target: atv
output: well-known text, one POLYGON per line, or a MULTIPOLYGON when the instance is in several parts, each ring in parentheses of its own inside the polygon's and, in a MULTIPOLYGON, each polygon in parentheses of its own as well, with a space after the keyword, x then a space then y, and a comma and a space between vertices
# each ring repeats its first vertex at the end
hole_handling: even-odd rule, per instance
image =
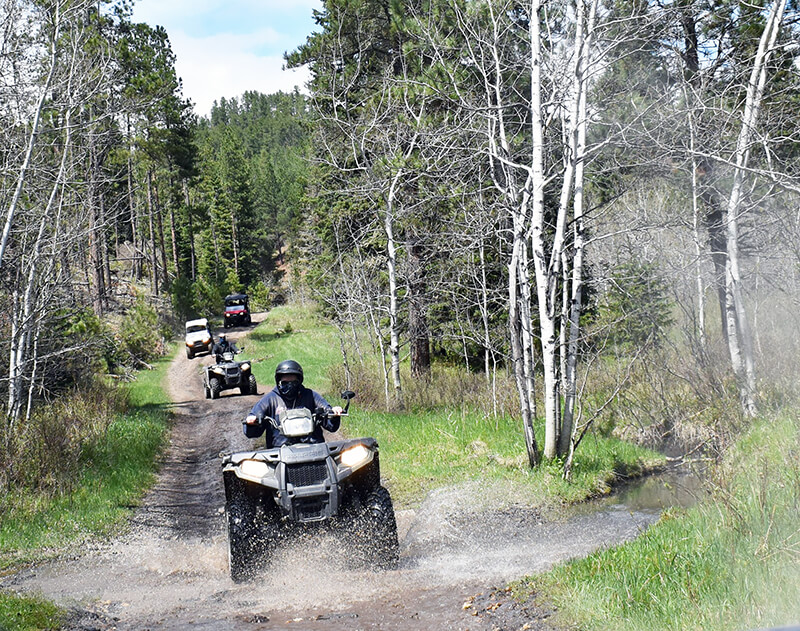
MULTIPOLYGON (((225 511, 228 534, 229 567, 231 578, 236 582, 250 578, 261 563, 266 562, 282 542, 321 530, 334 533, 344 539, 356 553, 358 561, 370 568, 392 569, 398 561, 398 534, 391 498, 387 489, 381 485, 378 444, 374 437, 304 444, 303 439, 311 435, 315 424, 332 414, 332 410, 318 409, 313 413, 303 408, 285 411, 278 420, 268 419, 290 442, 280 447, 221 455, 226 499, 225 511)), ((346 391, 341 394, 348 404, 342 415, 346 415, 354 392, 346 391)))
POLYGON ((256 377, 251 373, 251 361, 235 361, 233 357, 244 349, 238 349, 234 351, 226 351, 218 358, 217 363, 204 368, 203 382, 206 399, 217 399, 223 390, 239 388, 241 395, 257 394, 257 384, 256 377))

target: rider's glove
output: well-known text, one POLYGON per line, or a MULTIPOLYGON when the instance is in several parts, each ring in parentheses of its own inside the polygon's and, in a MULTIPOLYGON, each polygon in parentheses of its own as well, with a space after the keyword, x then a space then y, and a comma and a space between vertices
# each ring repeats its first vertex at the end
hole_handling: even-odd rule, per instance
POLYGON ((260 422, 257 416, 253 414, 249 414, 243 422, 243 424, 250 425, 258 425, 261 423, 260 422))

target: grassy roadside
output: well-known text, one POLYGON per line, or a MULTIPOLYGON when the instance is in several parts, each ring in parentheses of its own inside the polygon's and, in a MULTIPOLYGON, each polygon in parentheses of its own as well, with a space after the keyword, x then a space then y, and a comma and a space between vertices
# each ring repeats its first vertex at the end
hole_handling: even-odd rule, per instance
MULTIPOLYGON (((412 413, 394 414, 362 410, 357 397, 353 402, 350 415, 343 423, 342 431, 349 436, 375 436, 381 445, 381 469, 398 508, 418 504, 429 490, 446 485, 478 479, 505 482, 513 485, 515 499, 541 505, 578 501, 609 491, 611 484, 618 475, 639 476, 646 467, 659 464, 661 456, 614 439, 586 440, 581 448, 572 483, 566 483, 561 477, 561 467, 557 464, 532 471, 527 467, 523 434, 517 421, 509 418, 488 418, 476 412, 459 411, 454 408, 412 413)), ((282 359, 293 358, 303 365, 306 385, 321 392, 332 403, 339 402, 338 393, 331 390, 330 367, 342 361, 335 329, 299 306, 282 306, 271 311, 261 325, 247 338, 245 356, 259 359, 253 369, 263 392, 274 383, 274 368, 282 359)))
POLYGON ((800 421, 796 412, 759 420, 727 455, 718 473, 718 480, 711 499, 687 511, 671 511, 637 540, 561 566, 546 575, 525 579, 514 585, 514 595, 523 600, 532 599, 555 607, 558 612, 553 622, 559 626, 588 630, 702 629, 709 630, 754 629, 800 623, 800 460, 800 421))
MULTIPOLYGON (((123 386, 128 390, 129 410, 113 419, 100 439, 83 447, 82 457, 85 467, 74 490, 68 494, 56 497, 26 495, 3 498, 2 519, 0 526, 0 572, 7 572, 22 565, 42 561, 79 547, 88 540, 114 533, 124 526, 126 519, 146 488, 152 483, 156 469, 155 460, 166 439, 169 420, 169 400, 162 383, 172 354, 156 362, 155 370, 139 372, 136 382, 123 386)), ((22 598, 10 593, 0 592, 0 629, 11 631, 58 628, 63 612, 48 602, 35 598, 22 598)))

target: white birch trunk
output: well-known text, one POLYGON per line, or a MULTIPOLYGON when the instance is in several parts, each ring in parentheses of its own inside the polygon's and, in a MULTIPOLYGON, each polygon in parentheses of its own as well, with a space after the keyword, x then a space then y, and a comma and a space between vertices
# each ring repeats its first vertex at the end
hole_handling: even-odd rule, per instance
POLYGON ((512 363, 519 396, 528 459, 531 467, 536 466, 540 460, 533 427, 535 411, 534 337, 532 327, 532 298, 530 288, 529 255, 526 239, 530 197, 527 185, 520 192, 514 167, 508 162, 513 154, 506 127, 503 104, 502 82, 504 76, 500 53, 496 43, 500 38, 497 18, 490 3, 494 43, 491 49, 494 80, 486 84, 487 99, 496 105, 494 117, 490 119, 488 133, 491 155, 502 165, 503 181, 497 185, 504 193, 511 211, 514 230, 511 258, 509 262, 509 321, 512 346, 512 363))
POLYGON ((21 350, 19 346, 22 340, 22 336, 20 332, 19 295, 15 289, 11 296, 10 310, 11 314, 11 326, 9 343, 8 390, 7 414, 9 429, 9 436, 13 434, 14 425, 19 416, 19 409, 21 390, 20 363, 20 357, 21 350))
POLYGON ((575 430, 575 414, 577 403, 577 373, 579 340, 581 335, 580 320, 582 300, 584 254, 585 254, 584 209, 584 180, 588 118, 587 96, 588 92, 588 74, 590 62, 591 40, 594 29, 598 0, 592 0, 585 32, 581 26, 584 18, 583 0, 578 0, 579 32, 580 36, 576 38, 576 54, 580 60, 576 67, 576 87, 578 104, 576 126, 575 161, 575 188, 573 202, 573 212, 574 232, 571 289, 568 323, 569 332, 566 353, 565 397, 564 412, 558 449, 559 455, 571 457, 573 437, 575 430))
POLYGON ((400 368, 399 310, 398 303, 398 290, 396 266, 397 262, 397 251, 394 233, 394 216, 397 185, 402 175, 402 169, 398 169, 393 179, 389 189, 384 217, 384 228, 387 239, 387 270, 389 289, 390 343, 391 374, 395 400, 397 404, 402 406, 403 398, 400 368))
POLYGON ((509 330, 512 354, 512 368, 520 402, 523 430, 526 442, 526 448, 530 467, 537 467, 539 460, 538 449, 533 428, 532 402, 529 397, 529 382, 525 373, 525 354, 523 348, 521 329, 523 325, 521 321, 520 305, 522 301, 519 291, 519 274, 521 250, 525 243, 525 235, 518 225, 514 235, 511 256, 508 267, 509 279, 508 284, 509 306, 509 330))
POLYGON ((706 345, 705 328, 705 291, 702 273, 702 243, 700 233, 700 211, 697 176, 698 165, 695 156, 695 136, 692 112, 690 114, 690 150, 692 154, 691 168, 692 172, 692 212, 693 222, 692 226, 696 260, 695 267, 697 295, 698 304, 697 311, 698 323, 697 327, 698 341, 701 353, 705 353, 706 345))
POLYGON ((25 184, 28 171, 31 165, 32 157, 38 135, 44 103, 49 94, 52 81, 58 62, 58 42, 60 34, 61 21, 61 2, 57 1, 52 5, 53 17, 53 30, 50 42, 49 67, 47 76, 41 90, 34 112, 31 129, 25 154, 12 198, 6 213, 6 219, 0 243, 0 268, 2 268, 8 241, 17 207, 25 184))
POLYGON ((741 128, 737 142, 733 183, 727 206, 726 227, 728 246, 726 266, 726 317, 733 370, 737 376, 743 409, 749 416, 757 413, 756 398, 756 383, 752 337, 742 293, 738 245, 739 229, 738 225, 744 179, 749 158, 749 149, 753 139, 767 77, 766 64, 774 48, 787 0, 777 0, 772 7, 759 43, 748 84, 741 128))
POLYGON ((540 339, 542 351, 543 379, 545 415, 545 432, 544 457, 550 459, 555 458, 557 454, 559 389, 556 354, 557 350, 556 325, 553 306, 550 300, 549 268, 545 245, 545 221, 544 188, 545 183, 543 123, 541 107, 541 36, 538 15, 541 4, 537 0, 530 3, 529 35, 531 51, 530 70, 531 88, 530 111, 531 116, 530 199, 532 214, 530 237, 535 276, 540 324, 540 339))

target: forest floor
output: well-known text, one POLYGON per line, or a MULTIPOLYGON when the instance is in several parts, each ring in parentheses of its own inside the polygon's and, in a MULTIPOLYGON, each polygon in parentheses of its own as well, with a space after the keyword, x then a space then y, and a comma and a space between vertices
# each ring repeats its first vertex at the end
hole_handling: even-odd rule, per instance
MULTIPOLYGON (((25 569, 0 579, 0 588, 27 594, 39 594, 70 610, 67 630, 215 629, 250 630, 282 629, 331 631, 365 629, 412 631, 423 629, 470 631, 547 629, 548 611, 516 603, 505 588, 509 581, 546 570, 554 564, 635 537, 658 518, 659 511, 639 511, 616 505, 599 505, 549 515, 509 500, 509 490, 476 482, 433 491, 417 508, 396 511, 400 538, 400 564, 397 570, 377 572, 348 568, 347 553, 335 540, 306 540, 280 552, 257 579, 235 585, 228 574, 220 452, 250 449, 257 445, 243 436, 240 421, 272 384, 259 384, 258 395, 242 396, 235 390, 224 391, 218 400, 205 400, 202 385, 202 366, 212 363, 210 355, 188 360, 182 351, 172 360, 168 380, 174 418, 170 443, 163 457, 157 482, 137 509, 126 535, 97 545, 78 556, 25 569)), ((230 339, 242 341, 250 327, 227 330, 230 339)))

